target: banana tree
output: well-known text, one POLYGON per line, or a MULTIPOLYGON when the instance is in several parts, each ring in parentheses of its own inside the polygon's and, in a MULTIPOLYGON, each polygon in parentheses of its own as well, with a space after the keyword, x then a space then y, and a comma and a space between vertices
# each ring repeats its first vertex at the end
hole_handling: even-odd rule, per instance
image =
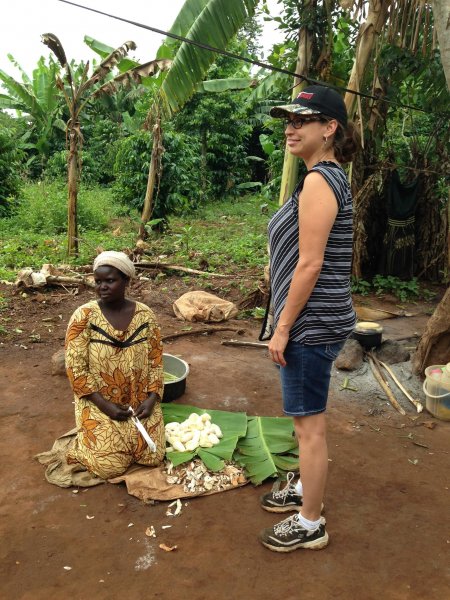
POLYGON ((88 103, 94 101, 99 95, 114 93, 118 86, 141 82, 143 78, 150 77, 160 70, 168 67, 171 62, 164 59, 151 61, 143 65, 136 66, 134 62, 129 63, 130 68, 111 80, 112 71, 126 56, 130 50, 134 50, 136 46, 134 42, 129 41, 113 51, 97 66, 89 77, 89 63, 86 64, 79 80, 75 80, 72 69, 67 60, 63 46, 55 34, 47 33, 42 36, 43 43, 49 47, 55 55, 65 72, 64 81, 57 75, 55 84, 63 94, 69 111, 69 117, 66 127, 66 135, 68 143, 68 255, 78 255, 77 199, 78 189, 78 182, 81 164, 79 154, 83 139, 80 122, 82 113, 88 103))
MULTIPOLYGON (((157 56, 170 56, 174 59, 172 65, 155 96, 154 101, 149 111, 148 122, 154 127, 159 140, 162 133, 162 124, 165 119, 169 119, 180 110, 196 91, 216 57, 215 53, 184 42, 178 48, 172 39, 167 38, 159 49, 157 56)), ((194 41, 213 46, 219 49, 225 49, 227 45, 249 17, 253 16, 258 0, 186 0, 170 31, 170 32, 187 38, 194 41)), ((148 181, 141 221, 140 235, 146 237, 145 225, 152 212, 154 195, 157 179, 159 155, 156 151, 151 158, 148 181)))
MULTIPOLYGON (((160 174, 160 165, 163 148, 162 144, 163 122, 173 117, 197 91, 219 91, 234 85, 235 90, 253 86, 253 79, 236 79, 231 83, 217 82, 203 82, 204 77, 216 57, 216 53, 184 42, 180 43, 168 36, 157 51, 157 59, 168 59, 172 61, 169 71, 143 84, 151 86, 154 92, 154 99, 148 113, 146 127, 152 131, 154 142, 150 161, 148 179, 141 218, 140 237, 147 237, 145 226, 152 214, 154 194, 157 187, 160 174)), ((227 45, 249 17, 253 16, 258 0, 186 0, 170 29, 170 33, 221 49, 225 49, 227 45)), ((85 42, 103 58, 112 48, 91 38, 85 37, 85 42)))
POLYGON ((16 80, 4 71, 0 69, 0 80, 7 93, 0 95, 0 109, 15 110, 19 116, 26 119, 30 134, 28 141, 27 148, 35 148, 44 164, 51 150, 51 142, 56 131, 65 132, 65 124, 62 119, 64 107, 64 102, 59 91, 56 86, 56 81, 61 67, 50 58, 48 66, 44 58, 40 58, 30 78, 13 56, 9 54, 8 58, 20 72, 22 81, 16 80))

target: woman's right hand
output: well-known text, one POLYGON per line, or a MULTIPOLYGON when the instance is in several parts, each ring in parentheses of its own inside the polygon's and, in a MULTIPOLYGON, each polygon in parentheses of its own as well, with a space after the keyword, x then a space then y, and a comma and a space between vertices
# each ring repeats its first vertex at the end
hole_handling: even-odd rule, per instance
POLYGON ((115 404, 109 401, 105 400, 103 406, 99 406, 100 410, 113 420, 124 421, 128 419, 131 415, 128 409, 128 405, 127 407, 115 404))
POLYGON ((118 405, 104 398, 98 391, 85 397, 94 404, 105 414, 110 418, 114 420, 120 421, 124 421, 128 419, 131 415, 128 405, 118 405))

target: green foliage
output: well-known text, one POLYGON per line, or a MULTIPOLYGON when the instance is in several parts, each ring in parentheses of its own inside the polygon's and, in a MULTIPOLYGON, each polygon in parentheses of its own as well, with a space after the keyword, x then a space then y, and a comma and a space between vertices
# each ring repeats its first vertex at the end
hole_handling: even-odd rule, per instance
POLYGON ((236 269, 251 269, 256 268, 261 271, 267 262, 267 227, 268 221, 277 208, 276 203, 270 203, 270 209, 263 213, 260 208, 261 195, 248 196, 233 200, 229 198, 205 205, 189 215, 188 224, 185 219, 175 216, 171 217, 164 234, 152 233, 147 241, 150 245, 149 254, 163 254, 169 256, 172 262, 198 269, 206 260, 209 271, 232 272, 236 269), (185 251, 188 244, 189 252, 185 251))
MULTIPOLYGON (((200 164, 200 154, 198 144, 186 134, 179 132, 175 132, 171 124, 166 124, 163 134, 163 141, 164 151, 162 159, 162 176, 153 212, 152 218, 164 218, 168 215, 192 209, 199 205, 203 196, 199 178, 200 164)), ((142 209, 147 184, 149 164, 152 145, 151 135, 145 131, 141 131, 119 141, 114 170, 116 181, 113 187, 113 195, 116 200, 138 210, 142 209)))
POLYGON ((420 287, 417 278, 408 281, 402 280, 394 276, 390 276, 376 275, 373 279, 373 286, 377 295, 381 295, 388 292, 393 294, 403 302, 420 296, 420 287))
MULTIPOLYGON (((201 172, 202 189, 210 199, 216 199, 228 194, 240 194, 239 184, 248 182, 251 178, 251 166, 247 159, 248 145, 252 130, 252 126, 248 121, 249 108, 246 102, 248 88, 240 91, 226 91, 195 94, 173 121, 175 129, 187 133, 191 139, 197 140, 201 154, 200 168, 201 172)), ((221 55, 208 71, 208 81, 204 85, 216 87, 226 82, 239 81, 248 76, 247 67, 221 55)), ((245 44, 234 41, 227 47, 234 52, 245 52, 245 44)))
POLYGON ((0 128, 0 217, 7 216, 10 212, 13 199, 19 193, 21 185, 21 180, 19 175, 20 171, 20 167, 24 157, 23 152, 18 148, 14 140, 9 134, 7 130, 0 128))
POLYGON ((372 287, 371 283, 365 280, 360 278, 352 277, 351 284, 351 291, 353 294, 357 294, 365 296, 370 293, 372 287))
MULTIPOLYGON (((65 231, 67 226, 67 192, 65 184, 56 181, 51 183, 41 182, 31 184, 25 187, 16 207, 14 216, 9 220, 9 228, 48 235, 61 233, 65 231)), ((106 228, 110 220, 123 213, 123 209, 116 204, 111 203, 111 195, 109 191, 98 189, 93 190, 87 189, 81 189, 79 197, 78 217, 80 229, 101 231, 106 228)))
POLYGON ((429 300, 435 296, 434 292, 422 287, 416 277, 410 280, 403 280, 395 276, 376 274, 371 282, 358 278, 352 278, 352 282, 351 289, 352 293, 366 296, 374 292, 378 295, 392 294, 402 302, 410 301, 421 298, 429 300))
POLYGON ((62 119, 64 110, 64 101, 60 91, 55 84, 60 69, 58 64, 51 57, 46 64, 44 57, 40 58, 30 78, 10 54, 9 60, 21 71, 22 81, 16 80, 0 69, 0 80, 8 94, 0 94, 0 107, 18 111, 19 115, 28 115, 26 119, 31 135, 28 143, 30 155, 35 157, 39 156, 40 160, 35 160, 35 169, 38 173, 41 166, 59 141, 64 139, 65 124, 62 119))

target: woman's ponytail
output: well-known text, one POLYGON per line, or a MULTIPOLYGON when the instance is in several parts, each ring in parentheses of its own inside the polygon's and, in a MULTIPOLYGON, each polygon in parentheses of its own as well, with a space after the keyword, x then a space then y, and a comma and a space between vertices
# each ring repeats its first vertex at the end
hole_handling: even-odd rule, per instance
POLYGON ((348 122, 346 129, 339 122, 333 140, 333 147, 336 158, 340 163, 347 163, 351 161, 353 156, 360 146, 361 140, 359 132, 353 122, 348 122))

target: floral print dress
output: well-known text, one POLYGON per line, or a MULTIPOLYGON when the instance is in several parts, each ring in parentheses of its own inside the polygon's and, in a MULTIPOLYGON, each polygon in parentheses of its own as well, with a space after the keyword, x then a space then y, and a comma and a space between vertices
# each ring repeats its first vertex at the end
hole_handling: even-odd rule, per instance
POLYGON ((162 461, 165 451, 164 426, 160 401, 156 402, 152 415, 141 422, 157 446, 156 453, 152 452, 131 420, 123 421, 112 420, 84 396, 98 391, 105 399, 120 405, 129 405, 135 409, 146 399, 150 392, 155 392, 162 398, 163 386, 162 345, 159 328, 152 310, 144 304, 137 302, 132 320, 125 331, 116 330, 103 315, 97 301, 91 301, 77 309, 71 317, 66 334, 66 369, 74 394, 76 423, 78 431, 74 447, 69 450, 67 457, 69 463, 81 463, 91 472, 104 479, 120 475, 133 463, 156 466, 162 461))

